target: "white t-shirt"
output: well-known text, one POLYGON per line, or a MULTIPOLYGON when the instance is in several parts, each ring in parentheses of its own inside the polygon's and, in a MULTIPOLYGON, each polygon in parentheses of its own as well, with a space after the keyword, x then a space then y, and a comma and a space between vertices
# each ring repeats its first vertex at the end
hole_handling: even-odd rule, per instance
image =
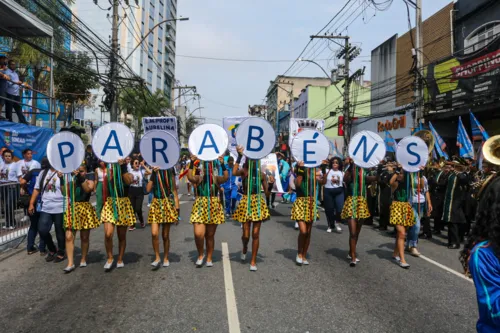
POLYGON ((98 182, 103 182, 104 180, 104 171, 100 168, 97 169, 98 182))
POLYGON ((336 171, 332 169, 328 169, 330 170, 327 170, 327 178, 325 186, 325 188, 336 188, 343 187, 343 182, 344 174, 342 171, 338 170, 336 171), (333 182, 336 178, 339 182, 338 184, 333 182))
POLYGON ((413 185, 415 186, 415 190, 412 197, 412 203, 424 203, 426 202, 426 198, 425 195, 428 190, 428 182, 425 176, 421 177, 424 179, 424 188, 422 189, 420 189, 420 191, 417 196, 417 184, 413 185))
POLYGON ((133 187, 142 187, 142 183, 144 175, 142 170, 132 170, 128 172, 133 176, 132 184, 131 182, 130 186, 133 187))
POLYGON ((17 175, 17 168, 16 163, 12 162, 10 164, 6 164, 6 163, 2 164, 0 168, 0 181, 3 182, 17 182, 19 181, 17 175))
POLYGON ((57 175, 56 171, 47 170, 49 171, 42 171, 38 176, 36 180, 35 189, 43 191, 43 194, 41 199, 42 203, 42 212, 52 214, 56 214, 63 213, 63 206, 64 198, 62 192, 61 193, 60 179, 57 175), (46 172, 47 174, 44 179, 44 183, 40 185, 42 177, 46 172))
POLYGON ((17 177, 20 177, 26 175, 29 171, 33 169, 37 169, 41 168, 40 164, 37 160, 32 160, 28 162, 23 159, 17 162, 17 177))

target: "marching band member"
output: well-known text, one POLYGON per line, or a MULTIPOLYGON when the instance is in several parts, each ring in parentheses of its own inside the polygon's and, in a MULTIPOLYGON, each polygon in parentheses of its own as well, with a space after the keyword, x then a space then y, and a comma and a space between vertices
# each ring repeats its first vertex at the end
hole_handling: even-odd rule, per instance
POLYGON ((433 167, 433 172, 430 173, 429 180, 429 185, 430 197, 433 205, 433 209, 431 215, 433 219, 434 223, 434 228, 433 233, 439 235, 444 227, 442 222, 444 199, 446 193, 446 189, 450 172, 449 166, 445 165, 441 166, 437 164, 433 167))
POLYGON ((237 146, 238 159, 234 165, 232 172, 234 176, 240 176, 242 180, 244 194, 236 211, 233 216, 234 220, 243 224, 242 239, 243 247, 240 260, 245 261, 247 252, 248 244, 250 237, 250 231, 252 228, 252 256, 250 262, 250 271, 257 271, 256 263, 259 244, 259 238, 261 223, 269 219, 270 215, 268 207, 265 199, 268 195, 268 186, 266 176, 261 170, 260 160, 247 159, 240 170, 240 165, 244 150, 242 146, 237 146), (261 187, 264 189, 265 197, 261 196, 261 187))
POLYGON ((347 197, 342 210, 341 218, 348 220, 349 232, 349 249, 350 247, 348 258, 351 267, 355 267, 360 260, 357 257, 356 248, 360 233, 364 220, 370 217, 370 215, 366 199, 366 193, 367 187, 366 182, 373 182, 377 177, 366 176, 364 169, 358 167, 349 159, 346 166, 344 174, 344 182, 347 187, 347 197))
POLYGON ((191 154, 190 172, 187 173, 188 179, 197 190, 197 196, 192 208, 191 214, 190 223, 194 225, 194 233, 198 256, 196 263, 196 267, 202 267, 204 258, 204 246, 206 241, 207 255, 206 267, 213 267, 212 257, 214 248, 214 237, 218 225, 225 222, 223 206, 219 198, 219 191, 220 185, 226 182, 228 178, 228 173, 223 162, 223 156, 218 157, 221 165, 223 176, 217 176, 212 162, 204 162, 200 163, 203 167, 199 174, 193 174, 197 157, 191 154))
POLYGON ((297 198, 292 207, 291 219, 297 222, 299 226, 298 249, 296 260, 297 265, 308 265, 307 254, 310 243, 313 222, 320 218, 317 205, 317 188, 318 184, 325 184, 327 180, 326 166, 328 162, 324 161, 321 167, 322 171, 321 177, 317 177, 315 168, 304 168, 304 161, 299 161, 296 166, 296 174, 295 183, 297 198))
POLYGON ((133 209, 130 200, 127 195, 126 188, 132 181, 132 177, 128 172, 127 165, 125 160, 119 160, 117 164, 112 164, 108 165, 107 170, 108 177, 106 185, 109 191, 109 196, 106 200, 101 215, 101 223, 104 223, 105 233, 105 246, 107 254, 107 260, 104 269, 109 272, 114 262, 113 253, 113 236, 116 225, 119 244, 119 253, 116 268, 124 268, 123 256, 125 252, 127 228, 135 224, 135 218, 133 209))
POLYGON ((395 226, 397 234, 396 238, 395 247, 393 253, 393 258, 398 262, 400 267, 407 269, 411 266, 406 262, 404 254, 406 233, 407 229, 415 224, 415 218, 414 211, 410 202, 410 193, 408 187, 410 175, 399 167, 392 177, 390 183, 393 194, 393 200, 390 209, 390 224, 395 226))
POLYGON ((91 194, 95 187, 94 181, 86 180, 86 165, 81 165, 79 169, 74 172, 71 181, 64 184, 63 192, 65 196, 65 202, 66 204, 64 218, 64 223, 66 243, 66 249, 68 262, 64 272, 69 273, 75 269, 74 260, 74 244, 76 231, 80 231, 81 247, 82 254, 79 267, 87 267, 86 261, 89 247, 89 241, 90 231, 100 225, 95 208, 89 203, 91 194))
POLYGON ((379 189, 379 224, 378 229, 381 231, 386 231, 388 228, 390 217, 390 208, 392 201, 392 192, 391 188, 390 183, 394 170, 393 163, 389 162, 389 158, 386 158, 386 161, 379 165, 378 173, 378 177, 377 181, 379 189))
POLYGON ((156 167, 154 167, 149 181, 147 185, 147 191, 152 192, 154 197, 149 210, 148 218, 148 222, 151 226, 152 241, 153 249, 155 253, 155 260, 150 264, 155 268, 159 267, 160 262, 159 243, 159 235, 160 223, 162 226, 162 235, 164 250, 163 267, 169 267, 169 262, 168 258, 170 241, 169 237, 171 223, 178 223, 179 209, 179 201, 176 183, 175 172, 173 169, 167 170, 160 170, 156 167))

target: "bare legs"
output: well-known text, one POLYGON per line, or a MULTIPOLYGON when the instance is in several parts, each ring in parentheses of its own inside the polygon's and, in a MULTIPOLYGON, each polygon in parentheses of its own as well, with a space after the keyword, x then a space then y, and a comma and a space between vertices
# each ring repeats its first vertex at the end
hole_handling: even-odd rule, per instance
MULTIPOLYGON (((113 263, 113 237, 115 226, 111 223, 104 223, 105 233, 105 245, 107 256, 107 263, 113 263)), ((119 247, 118 264, 122 264, 126 246, 126 242, 127 226, 117 226, 117 232, 119 243, 119 247)))
POLYGON ((393 253, 393 257, 399 257, 401 263, 406 264, 406 261, 404 255, 405 244, 406 232, 406 227, 405 227, 401 225, 396 225, 396 229, 397 233, 395 248, 393 253))
POLYGON ((311 236, 311 234, 313 223, 307 223, 303 221, 298 221, 299 226, 298 247, 298 253, 297 255, 299 259, 305 260, 307 256, 307 252, 309 247, 311 236))
POLYGON ((356 248, 360 232, 363 224, 362 221, 359 221, 355 219, 349 219, 348 222, 350 238, 349 241, 349 253, 351 257, 351 263, 356 262, 356 248))
POLYGON ((247 253, 248 245, 250 237, 250 231, 252 228, 252 255, 250 263, 251 266, 256 266, 256 263, 259 246, 260 229, 262 222, 253 222, 253 229, 252 226, 252 222, 243 223, 242 238, 243 248, 242 253, 245 254, 247 253))
MULTIPOLYGON (((76 232, 71 230, 66 230, 65 236, 68 262, 66 267, 70 267, 74 266, 74 243, 76 232)), ((90 229, 88 230, 81 230, 80 233, 81 243, 81 247, 82 255, 80 263, 86 263, 89 246, 89 241, 90 229)))
MULTIPOLYGON (((159 242, 159 233, 160 225, 155 223, 151 224, 152 241, 153 249, 155 253, 155 262, 160 261, 159 242)), ((164 248, 164 263, 168 262, 169 247, 170 239, 169 241, 170 223, 162 223, 162 236, 164 248)))
POLYGON ((198 253, 198 260, 202 260, 204 253, 204 247, 206 241, 207 255, 207 262, 212 262, 212 257, 214 249, 214 238, 216 230, 218 225, 216 224, 206 224, 208 225, 198 223, 194 223, 194 233, 195 241, 198 253))
POLYGON ((86 263, 87 259, 87 256, 89 248, 89 243, 90 229, 86 230, 81 230, 80 232, 81 244, 81 248, 82 254, 80 263, 86 263))

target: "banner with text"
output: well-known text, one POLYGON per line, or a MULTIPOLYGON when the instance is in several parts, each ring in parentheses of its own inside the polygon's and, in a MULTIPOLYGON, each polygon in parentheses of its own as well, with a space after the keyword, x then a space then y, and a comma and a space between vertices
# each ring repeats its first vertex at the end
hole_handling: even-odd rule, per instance
POLYGON ((177 126, 178 126, 176 117, 143 117, 142 120, 144 134, 150 131, 155 130, 161 130, 166 131, 177 139, 178 137, 177 126))
POLYGON ((16 158, 23 159, 22 151, 27 148, 31 148, 33 152, 33 158, 39 162, 46 154, 46 149, 49 141, 53 134, 52 129, 38 127, 5 121, 0 121, 0 147, 6 147, 13 151, 16 158))

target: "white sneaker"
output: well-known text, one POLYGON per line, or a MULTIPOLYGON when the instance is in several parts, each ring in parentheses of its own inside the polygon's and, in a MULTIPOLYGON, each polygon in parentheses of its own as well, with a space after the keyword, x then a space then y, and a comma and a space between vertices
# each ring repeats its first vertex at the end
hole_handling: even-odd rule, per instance
POLYGON ((164 261, 163 263, 163 267, 169 267, 170 264, 169 261, 164 261))
MULTIPOLYGON (((349 255, 347 255, 347 259, 350 260, 352 260, 352 257, 349 255)), ((359 263, 360 261, 357 257, 356 259, 356 263, 359 263)))
POLYGON ((155 261, 151 263, 151 267, 152 266, 155 268, 159 267, 160 261, 160 260, 156 261, 155 261))
POLYGON ((331 231, 333 230, 329 227, 328 227, 326 232, 329 233, 333 232, 331 231))
POLYGON ((195 265, 198 267, 201 267, 203 263, 204 257, 204 255, 202 258, 197 260, 195 265))
POLYGON ((114 260, 110 262, 107 261, 105 265, 104 264, 104 268, 106 271, 110 270, 114 262, 114 260))
POLYGON ((336 231, 340 233, 341 231, 342 233, 342 229, 336 222, 335 227, 336 231))
POLYGON ((250 271, 257 271, 257 266, 255 266, 251 265, 250 267, 250 271))
POLYGON ((246 253, 241 253, 241 261, 245 261, 246 259, 246 253))
POLYGON ((213 267, 213 262, 211 261, 209 262, 208 260, 206 263, 206 267, 213 267))
POLYGON ((149 203, 148 202, 147 207, 150 207, 152 205, 149 203))
POLYGON ((116 267, 119 268, 123 268, 124 266, 124 262, 120 262, 122 263, 117 263, 116 267))
POLYGON ((295 227, 294 225, 295 230, 298 230, 299 228, 299 226, 297 222, 295 222, 295 227))
POLYGON ((303 259, 303 265, 309 265, 309 261, 308 263, 307 259, 303 259))
POLYGON ((87 263, 85 262, 81 262, 79 266, 81 268, 87 267, 87 263))
POLYGON ((298 265, 302 265, 303 263, 303 259, 298 257, 298 256, 297 254, 296 260, 296 264, 298 265))

